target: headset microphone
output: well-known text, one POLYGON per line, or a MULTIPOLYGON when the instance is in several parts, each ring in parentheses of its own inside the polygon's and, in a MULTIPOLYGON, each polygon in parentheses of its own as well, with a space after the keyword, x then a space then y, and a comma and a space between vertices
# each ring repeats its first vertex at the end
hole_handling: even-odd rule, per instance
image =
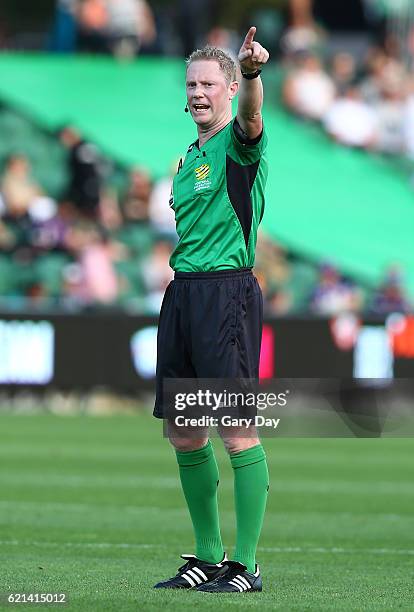
POLYGON ((187 114, 189 111, 188 104, 187 103, 184 110, 187 114))

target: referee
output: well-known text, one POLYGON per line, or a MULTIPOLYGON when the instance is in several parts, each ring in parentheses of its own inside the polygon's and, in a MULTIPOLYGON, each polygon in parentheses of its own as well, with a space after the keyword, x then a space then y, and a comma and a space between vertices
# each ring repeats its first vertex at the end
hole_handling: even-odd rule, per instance
MULTIPOLYGON (((209 47, 193 52, 187 60, 186 82, 187 110, 197 126, 198 138, 190 147, 174 178, 170 204, 174 208, 179 242, 169 262, 176 274, 166 291, 161 309, 158 333, 157 390, 154 417, 164 418, 162 395, 163 379, 168 378, 258 378, 262 320, 262 297, 260 287, 252 273, 258 226, 264 213, 264 190, 267 177, 267 164, 264 155, 267 140, 261 115, 263 90, 260 73, 270 54, 255 39, 256 27, 250 27, 238 56, 242 76, 240 84, 236 79, 236 65, 231 57, 218 48, 209 47), (237 117, 232 118, 232 99, 239 94, 237 117)), ((182 486, 194 529, 196 545, 195 555, 182 555, 184 562, 174 577, 155 584, 156 588, 191 588, 209 592, 229 592, 262 591, 262 580, 255 556, 263 521, 269 484, 265 452, 253 428, 245 438, 238 427, 222 428, 221 434, 233 468, 237 531, 235 552, 231 561, 225 555, 220 532, 217 501, 218 469, 212 445, 208 438, 208 429, 198 428, 196 435, 168 420, 168 436, 176 452, 182 486)))

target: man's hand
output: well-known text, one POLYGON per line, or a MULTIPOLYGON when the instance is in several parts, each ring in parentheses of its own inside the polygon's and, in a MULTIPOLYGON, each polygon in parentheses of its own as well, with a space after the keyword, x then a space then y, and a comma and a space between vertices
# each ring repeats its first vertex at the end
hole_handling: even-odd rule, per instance
MULTIPOLYGON (((237 119, 242 129, 247 135, 249 139, 254 139, 261 134, 263 128, 261 112, 263 100, 263 86, 260 78, 247 79, 243 78, 239 84, 239 101, 238 106, 237 119)), ((256 27, 250 27, 238 55, 241 70, 243 74, 252 74, 261 69, 264 64, 269 60, 269 52, 257 42, 253 41, 256 31, 256 27)))
POLYGON ((259 43, 253 40, 256 32, 256 27, 252 26, 249 30, 241 47, 238 55, 238 59, 242 73, 252 73, 262 68, 262 66, 269 60, 269 52, 259 43))

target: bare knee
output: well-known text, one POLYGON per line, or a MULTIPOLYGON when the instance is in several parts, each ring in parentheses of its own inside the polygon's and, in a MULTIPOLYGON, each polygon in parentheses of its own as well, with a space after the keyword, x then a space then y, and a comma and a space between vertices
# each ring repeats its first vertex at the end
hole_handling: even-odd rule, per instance
POLYGON ((203 428, 188 428, 178 427, 172 423, 168 423, 168 437, 171 444, 177 451, 186 452, 197 450, 206 446, 208 439, 207 430, 203 428))
POLYGON ((229 455, 234 454, 246 450, 261 443, 258 438, 229 438, 223 439, 224 445, 226 450, 229 455))
POLYGON ((237 428, 232 428, 225 431, 221 429, 220 433, 226 450, 228 454, 234 454, 248 449, 258 445, 260 442, 255 429, 249 430, 237 428))
POLYGON ((198 450, 206 445, 208 441, 208 438, 196 438, 190 437, 188 438, 184 437, 180 438, 170 437, 169 440, 172 446, 178 451, 185 452, 198 450))

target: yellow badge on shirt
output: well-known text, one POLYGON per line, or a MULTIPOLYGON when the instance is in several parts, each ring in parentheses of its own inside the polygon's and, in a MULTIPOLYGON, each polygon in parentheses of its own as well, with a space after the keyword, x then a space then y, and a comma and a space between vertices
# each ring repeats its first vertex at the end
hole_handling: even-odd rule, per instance
POLYGON ((202 165, 195 169, 195 172, 197 180, 204 180, 208 176, 210 172, 210 168, 209 164, 202 164, 202 165))
POLYGON ((197 191, 209 187, 211 183, 210 179, 208 179, 210 172, 210 164, 203 164, 195 169, 196 182, 194 188, 197 191))

